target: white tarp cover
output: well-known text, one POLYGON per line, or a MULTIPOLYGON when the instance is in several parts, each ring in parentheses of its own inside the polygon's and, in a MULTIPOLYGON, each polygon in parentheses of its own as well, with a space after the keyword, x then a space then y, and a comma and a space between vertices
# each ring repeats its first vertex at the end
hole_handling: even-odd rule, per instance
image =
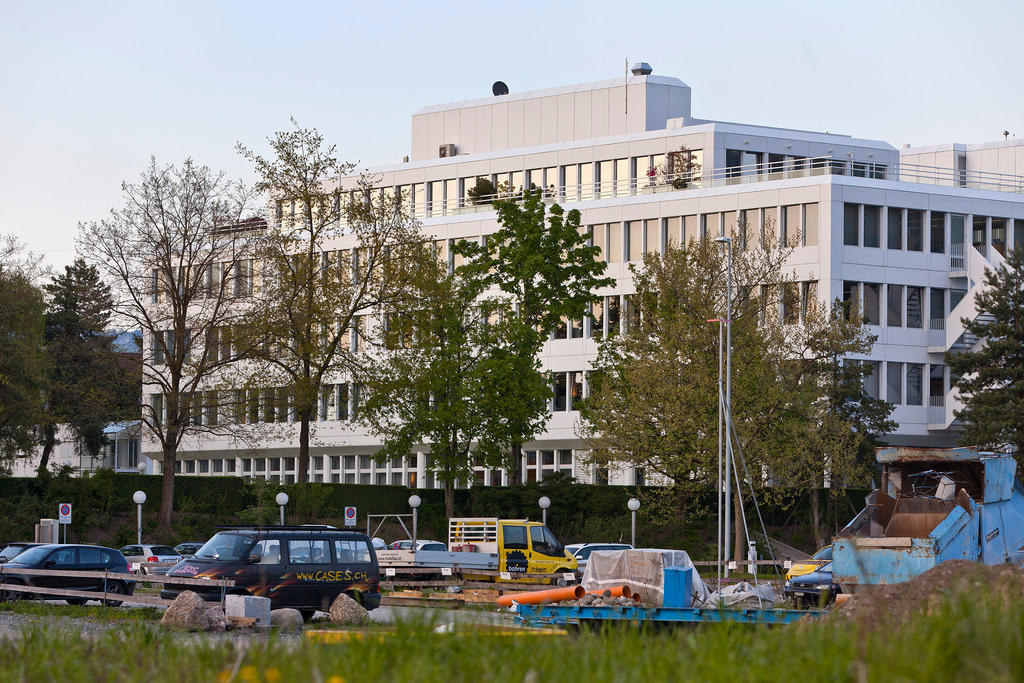
POLYGON ((720 591, 712 592, 708 599, 709 604, 718 604, 719 602, 726 607, 730 607, 740 604, 747 606, 759 607, 764 603, 775 603, 778 598, 769 583, 762 583, 756 586, 746 582, 740 582, 733 585, 722 587, 720 591))
POLYGON ((664 567, 673 566, 692 569, 692 604, 699 605, 706 603, 710 593, 685 550, 645 549, 641 550, 604 550, 591 552, 581 583, 585 590, 603 590, 626 584, 639 594, 646 605, 659 607, 663 605, 664 587, 664 567))

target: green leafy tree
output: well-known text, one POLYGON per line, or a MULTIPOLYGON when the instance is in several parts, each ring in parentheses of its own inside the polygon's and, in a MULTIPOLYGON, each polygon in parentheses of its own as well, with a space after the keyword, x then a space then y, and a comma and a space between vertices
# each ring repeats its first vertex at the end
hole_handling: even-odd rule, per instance
POLYGON ((454 488, 459 483, 471 479, 475 461, 498 465, 511 438, 507 421, 501 418, 515 398, 500 391, 509 384, 508 374, 516 369, 507 355, 508 332, 498 319, 499 304, 482 296, 486 286, 481 278, 448 272, 448 264, 427 257, 420 269, 413 299, 390 314, 380 351, 365 366, 360 378, 368 394, 359 417, 384 441, 378 457, 403 457, 422 443, 430 450, 429 468, 444 485, 447 516, 454 516, 454 488))
POLYGON ((227 433, 221 419, 216 388, 224 370, 237 360, 237 351, 230 342, 230 331, 251 293, 253 227, 260 224, 250 220, 252 192, 242 183, 233 182, 188 158, 181 166, 158 166, 154 158, 135 183, 122 183, 123 207, 113 209, 107 219, 80 224, 78 246, 86 261, 95 266, 111 288, 113 319, 118 325, 141 331, 144 351, 135 358, 142 382, 141 422, 144 442, 155 443, 161 453, 162 486, 158 523, 163 533, 170 530, 174 508, 175 467, 179 448, 186 436, 227 433))
POLYGON ((368 335, 368 317, 378 309, 403 298, 412 270, 407 267, 409 255, 421 242, 417 223, 407 215, 403 202, 374 190, 375 178, 362 176, 353 199, 338 187, 337 178, 350 172, 354 166, 337 160, 335 146, 326 146, 320 132, 296 126, 294 130, 279 132, 269 139, 272 155, 268 159, 240 145, 239 152, 252 163, 259 180, 256 188, 269 195, 277 210, 275 224, 257 237, 256 258, 262 272, 260 289, 236 332, 236 341, 249 361, 243 369, 248 392, 271 389, 285 393, 298 427, 297 482, 308 481, 310 446, 320 394, 325 381, 352 375, 361 363, 359 354, 368 335), (355 238, 348 249, 328 252, 329 243, 347 236, 355 238))
POLYGON ((506 327, 513 343, 509 350, 510 358, 514 358, 515 371, 508 376, 505 391, 516 398, 512 411, 505 415, 508 432, 514 435, 507 465, 510 483, 520 482, 521 448, 546 422, 550 389, 536 378, 540 371, 536 358, 544 342, 563 320, 581 319, 597 299, 596 290, 612 285, 614 280, 603 276, 606 266, 598 247, 588 245, 589 237, 581 227, 579 210, 564 211, 557 203, 547 207, 541 190, 529 189, 522 197, 494 200, 499 230, 487 236, 485 243, 461 242, 454 249, 468 259, 460 269, 469 278, 479 279, 485 287, 494 288, 509 305, 506 327))
MULTIPOLYGON (((706 240, 667 250, 665 256, 647 255, 642 268, 634 268, 635 295, 624 332, 602 340, 594 367, 598 377, 582 412, 584 431, 593 448, 591 458, 601 466, 639 466, 670 483, 672 492, 702 491, 715 484, 718 453, 718 388, 719 328, 712 320, 725 313, 725 257, 721 246, 706 240)), ((735 283, 732 322, 733 367, 732 398, 736 453, 742 452, 746 471, 736 457, 741 477, 752 476, 757 487, 765 485, 764 473, 775 483, 796 486, 820 485, 826 475, 843 482, 855 476, 858 447, 856 435, 879 428, 878 423, 857 423, 861 409, 847 406, 847 402, 865 400, 861 389, 852 386, 860 377, 842 366, 843 355, 869 351, 873 341, 856 318, 851 319, 801 298, 798 284, 781 273, 788 251, 770 248, 739 251, 734 258, 735 283)), ((735 555, 742 556, 743 540, 737 515, 735 555)))
POLYGON ((45 340, 45 305, 43 292, 35 283, 39 274, 39 260, 31 254, 11 235, 0 239, 0 472, 7 471, 14 455, 31 451, 36 443, 36 428, 43 418, 46 369, 45 340))
POLYGON ((986 269, 985 280, 987 287, 978 293, 976 300, 977 317, 972 320, 964 319, 965 330, 982 340, 977 349, 961 352, 947 352, 946 359, 952 374, 960 376, 955 385, 965 406, 956 415, 964 424, 962 443, 1015 453, 1019 463, 1024 464, 1024 249, 1018 248, 1009 254, 1004 264, 995 269, 986 269))
POLYGON ((38 468, 40 477, 46 474, 49 457, 56 443, 56 426, 66 422, 86 455, 95 458, 105 442, 103 428, 109 422, 138 417, 141 380, 136 361, 122 359, 113 346, 116 334, 109 331, 112 303, 110 288, 101 279, 98 269, 79 258, 43 287, 49 298, 45 331, 49 370, 47 381, 46 415, 41 427, 43 448, 38 468))

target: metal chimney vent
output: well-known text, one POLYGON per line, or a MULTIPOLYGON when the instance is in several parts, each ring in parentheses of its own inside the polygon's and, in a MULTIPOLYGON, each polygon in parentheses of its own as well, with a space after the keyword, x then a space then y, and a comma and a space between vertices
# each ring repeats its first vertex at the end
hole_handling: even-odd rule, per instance
POLYGON ((646 75, 650 75, 653 71, 653 70, 649 63, 643 62, 637 62, 632 66, 631 71, 634 76, 646 75))

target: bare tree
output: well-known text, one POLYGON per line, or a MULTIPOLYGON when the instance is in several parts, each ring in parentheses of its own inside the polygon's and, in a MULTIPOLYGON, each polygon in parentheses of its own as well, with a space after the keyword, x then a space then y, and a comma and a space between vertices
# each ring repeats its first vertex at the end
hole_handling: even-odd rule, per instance
POLYGON ((340 189, 340 177, 352 171, 354 165, 337 161, 335 147, 325 145, 319 131, 298 128, 277 133, 269 141, 274 156, 266 159, 239 144, 239 152, 252 162, 260 179, 257 188, 267 193, 274 205, 274 224, 260 238, 257 251, 263 274, 260 294, 251 306, 238 336, 246 355, 255 360, 246 376, 251 390, 274 391, 279 405, 290 404, 298 430, 297 482, 308 480, 310 442, 318 405, 326 380, 343 376, 352 378, 359 364, 360 350, 367 342, 368 317, 406 294, 414 268, 409 267, 422 242, 417 223, 408 216, 399 197, 385 196, 372 177, 364 176, 352 192, 340 189))
POLYGON ((223 432, 228 426, 220 419, 218 393, 215 388, 219 371, 238 357, 230 341, 230 329, 252 291, 252 241, 266 222, 247 218, 253 195, 241 182, 235 182, 188 159, 180 166, 158 166, 154 158, 136 183, 123 183, 124 206, 112 210, 108 219, 79 225, 79 251, 101 270, 111 287, 115 319, 143 333, 143 352, 139 359, 143 385, 141 416, 146 437, 160 444, 163 476, 159 528, 169 529, 174 505, 174 477, 178 450, 186 436, 210 432, 223 432))

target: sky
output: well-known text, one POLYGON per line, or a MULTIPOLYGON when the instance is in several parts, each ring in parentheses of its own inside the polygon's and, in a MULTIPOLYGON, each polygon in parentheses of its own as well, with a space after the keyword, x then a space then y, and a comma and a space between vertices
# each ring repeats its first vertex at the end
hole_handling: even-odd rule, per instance
POLYGON ((678 77, 691 87, 694 117, 844 133, 901 146, 1000 140, 1003 129, 1024 137, 1024 92, 1019 79, 1024 60, 1024 14, 1015 2, 727 2, 603 2, 358 2, 84 2, 0 0, 0 235, 13 233, 57 269, 73 260, 78 222, 100 219, 122 202, 121 182, 135 180, 153 155, 161 163, 178 163, 189 157, 235 177, 253 179, 250 168, 234 149, 237 142, 264 152, 266 138, 296 120, 304 127, 316 127, 338 147, 340 157, 363 166, 397 162, 410 151, 411 114, 424 105, 489 96, 492 81, 504 80, 513 92, 619 77, 626 61, 649 61, 656 74, 678 77))

